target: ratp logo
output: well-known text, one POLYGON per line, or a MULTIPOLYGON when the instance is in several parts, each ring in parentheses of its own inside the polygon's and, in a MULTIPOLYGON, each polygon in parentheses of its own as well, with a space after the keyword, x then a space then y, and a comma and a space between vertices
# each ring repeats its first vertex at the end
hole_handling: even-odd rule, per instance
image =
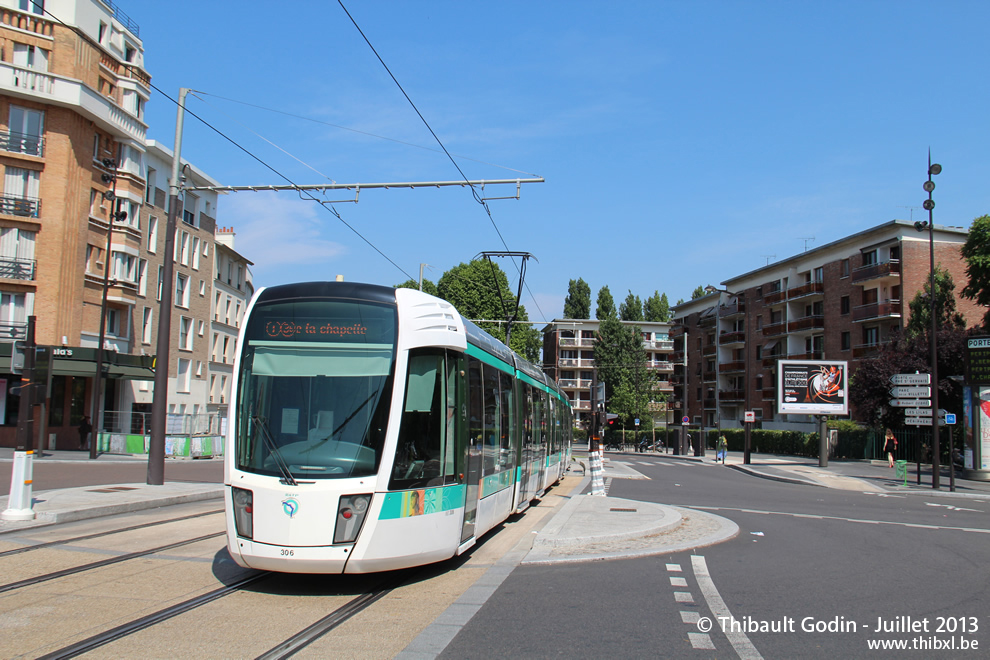
POLYGON ((281 504, 282 504, 284 513, 290 517, 291 520, 298 511, 299 509, 299 504, 297 500, 289 498, 282 501, 281 504))

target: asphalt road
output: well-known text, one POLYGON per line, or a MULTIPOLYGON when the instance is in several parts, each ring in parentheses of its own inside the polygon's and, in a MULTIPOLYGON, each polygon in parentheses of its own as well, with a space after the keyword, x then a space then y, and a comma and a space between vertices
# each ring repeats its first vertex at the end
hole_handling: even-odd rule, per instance
MULTIPOLYGON (((108 484, 147 483, 147 462, 142 460, 105 460, 88 461, 50 460, 46 457, 33 460, 33 488, 34 492, 46 490, 108 484)), ((172 459, 165 462, 165 480, 216 483, 223 483, 223 459, 176 460, 172 459)), ((4 460, 0 465, 0 492, 8 494, 11 481, 12 463, 4 460)))
POLYGON ((906 643, 909 650, 894 652, 893 657, 984 657, 990 644, 990 581, 986 568, 990 555, 990 498, 979 500, 922 495, 879 495, 768 481, 719 466, 636 458, 633 465, 650 480, 612 479, 609 496, 699 508, 734 520, 742 530, 737 538, 719 545, 667 556, 562 566, 519 566, 446 649, 441 657, 582 657, 791 658, 868 657, 892 652, 871 649, 869 644, 906 643), (706 616, 713 628, 702 636, 697 620, 706 616), (708 582, 695 564, 700 561, 711 577, 708 582), (733 630, 727 612, 742 630, 733 630), (950 642, 956 649, 939 649, 950 642))

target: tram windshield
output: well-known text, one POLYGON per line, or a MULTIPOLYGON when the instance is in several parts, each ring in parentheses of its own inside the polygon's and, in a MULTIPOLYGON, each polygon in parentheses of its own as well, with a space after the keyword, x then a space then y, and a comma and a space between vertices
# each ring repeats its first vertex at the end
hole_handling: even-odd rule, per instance
POLYGON ((378 471, 384 441, 393 379, 396 335, 396 308, 376 303, 317 299, 256 305, 249 319, 241 352, 236 422, 236 464, 240 470, 280 477, 284 481, 370 476, 378 471))

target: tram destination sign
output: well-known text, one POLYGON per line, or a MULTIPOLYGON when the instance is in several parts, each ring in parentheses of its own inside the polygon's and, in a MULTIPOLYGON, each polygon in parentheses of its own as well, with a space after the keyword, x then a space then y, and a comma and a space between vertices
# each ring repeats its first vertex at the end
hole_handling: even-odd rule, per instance
POLYGON ((892 385, 899 386, 907 386, 930 385, 931 381, 931 374, 922 374, 896 374, 891 376, 889 380, 892 385))
POLYGON ((981 336, 967 338, 966 365, 967 384, 990 384, 990 336, 981 336))
POLYGON ((931 396, 931 387, 913 386, 897 386, 889 389, 890 395, 896 398, 926 398, 931 396))

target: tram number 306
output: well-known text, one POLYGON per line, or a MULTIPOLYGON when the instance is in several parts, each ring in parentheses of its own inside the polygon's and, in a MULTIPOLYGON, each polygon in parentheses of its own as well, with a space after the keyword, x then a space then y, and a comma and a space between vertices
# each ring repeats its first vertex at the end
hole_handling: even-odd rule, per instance
POLYGON ((286 557, 290 557, 294 556, 294 550, 290 549, 289 549, 284 548, 280 549, 280 555, 286 557))

